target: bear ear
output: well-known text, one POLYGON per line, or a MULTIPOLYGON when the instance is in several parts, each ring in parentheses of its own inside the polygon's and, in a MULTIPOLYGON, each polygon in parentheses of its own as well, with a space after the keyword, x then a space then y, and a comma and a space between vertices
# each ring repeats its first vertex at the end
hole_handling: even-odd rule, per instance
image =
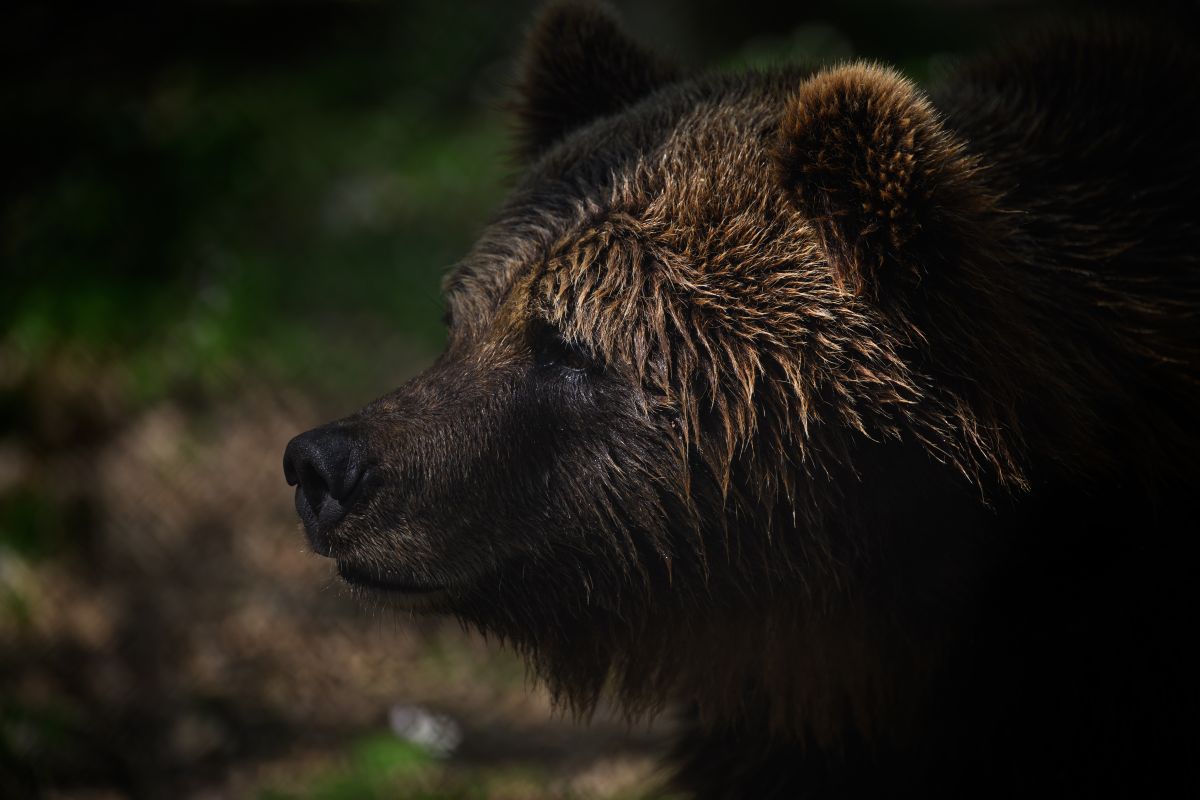
POLYGON ((813 224, 837 282, 847 290, 876 299, 897 299, 884 293, 918 285, 937 261, 951 257, 957 240, 968 233, 972 217, 988 200, 976 185, 977 164, 957 138, 946 129, 932 104, 913 83, 888 69, 867 63, 828 69, 808 79, 788 102, 780 126, 775 160, 784 187, 813 224))
POLYGON ((589 3, 566 2, 553 4, 540 14, 530 31, 520 62, 516 108, 519 126, 519 148, 523 158, 532 159, 568 133, 594 119, 620 110, 674 79, 676 71, 629 38, 613 16, 605 8, 589 3))

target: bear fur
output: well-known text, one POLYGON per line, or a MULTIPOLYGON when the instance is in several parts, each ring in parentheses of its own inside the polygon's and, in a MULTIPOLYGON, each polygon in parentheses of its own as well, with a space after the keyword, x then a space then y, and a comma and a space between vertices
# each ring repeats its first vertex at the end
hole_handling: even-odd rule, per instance
POLYGON ((325 430, 347 440, 361 477, 336 518, 309 513, 305 524, 348 581, 413 608, 453 615, 517 648, 565 705, 584 715, 607 690, 634 716, 678 709, 684 724, 674 755, 676 788, 700 798, 1090 796, 1105 790, 1145 796, 1198 787, 1195 525, 1200 397, 1200 73, 1194 51, 1159 35, 1100 23, 1046 34, 966 62, 926 92, 893 70, 871 63, 686 77, 633 43, 603 10, 560 4, 535 24, 523 62, 517 107, 526 172, 492 225, 445 283, 449 343, 429 372, 325 430))

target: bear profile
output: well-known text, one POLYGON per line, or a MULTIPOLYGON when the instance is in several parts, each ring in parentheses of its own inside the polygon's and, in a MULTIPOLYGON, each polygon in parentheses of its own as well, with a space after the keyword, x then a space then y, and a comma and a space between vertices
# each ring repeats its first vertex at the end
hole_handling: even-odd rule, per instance
POLYGON ((452 615, 518 649, 565 707, 584 713, 609 692, 633 715, 679 710, 686 720, 672 757, 678 789, 705 798, 1091 796, 1107 789, 1141 797, 1197 787, 1194 493, 1200 482, 1200 221, 1200 94, 1196 53, 1162 35, 1100 23, 1041 35, 965 62, 926 92, 890 68, 870 63, 689 76, 638 46, 605 11, 571 4, 550 7, 534 26, 522 64, 517 112, 525 173, 490 227, 444 283, 449 344, 430 370, 355 414, 296 437, 284 457, 310 544, 351 584, 422 612, 452 615))

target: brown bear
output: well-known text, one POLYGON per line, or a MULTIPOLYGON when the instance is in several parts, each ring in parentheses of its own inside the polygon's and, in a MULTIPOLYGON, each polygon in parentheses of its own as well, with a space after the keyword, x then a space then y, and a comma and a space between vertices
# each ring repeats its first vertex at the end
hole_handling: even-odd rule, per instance
POLYGON ((1106 789, 1143 797, 1198 786, 1195 493, 1200 483, 1200 93, 1195 52, 1157 35, 1099 24, 1042 35, 962 64, 927 93, 889 68, 869 63, 687 77, 630 41, 605 12, 571 5, 550 8, 533 28, 520 83, 521 146, 528 168, 495 221, 444 284, 449 345, 430 370, 355 414, 295 438, 284 463, 310 542, 348 582, 418 610, 452 615, 515 646, 567 707, 585 712, 608 690, 634 715, 680 708, 685 724, 675 755, 678 789, 706 798, 1092 796, 1106 789))

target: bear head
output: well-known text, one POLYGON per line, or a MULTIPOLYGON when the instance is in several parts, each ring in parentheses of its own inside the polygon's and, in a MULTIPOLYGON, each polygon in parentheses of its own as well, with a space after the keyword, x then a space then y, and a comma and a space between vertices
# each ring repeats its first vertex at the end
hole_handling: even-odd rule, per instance
POLYGON ((1022 485, 1021 427, 1014 411, 1034 346, 1023 340, 1012 290, 987 269, 1007 220, 996 211, 985 168, 949 130, 922 91, 893 71, 868 63, 687 79, 630 40, 608 15, 585 6, 550 8, 534 26, 523 62, 517 108, 525 173, 490 227, 444 283, 448 345, 428 371, 352 415, 297 437, 289 446, 284 465, 311 543, 351 585, 388 595, 406 608, 449 614, 515 645, 565 702, 586 711, 609 681, 631 711, 653 710, 672 697, 701 697, 735 707, 754 690, 795 695, 810 729, 840 712, 813 699, 853 697, 864 720, 905 660, 885 651, 894 616, 920 619, 971 579, 978 543, 948 523, 921 521, 934 494, 943 508, 986 519, 981 495, 1022 485), (1009 332, 984 341, 978 329, 1009 332))

